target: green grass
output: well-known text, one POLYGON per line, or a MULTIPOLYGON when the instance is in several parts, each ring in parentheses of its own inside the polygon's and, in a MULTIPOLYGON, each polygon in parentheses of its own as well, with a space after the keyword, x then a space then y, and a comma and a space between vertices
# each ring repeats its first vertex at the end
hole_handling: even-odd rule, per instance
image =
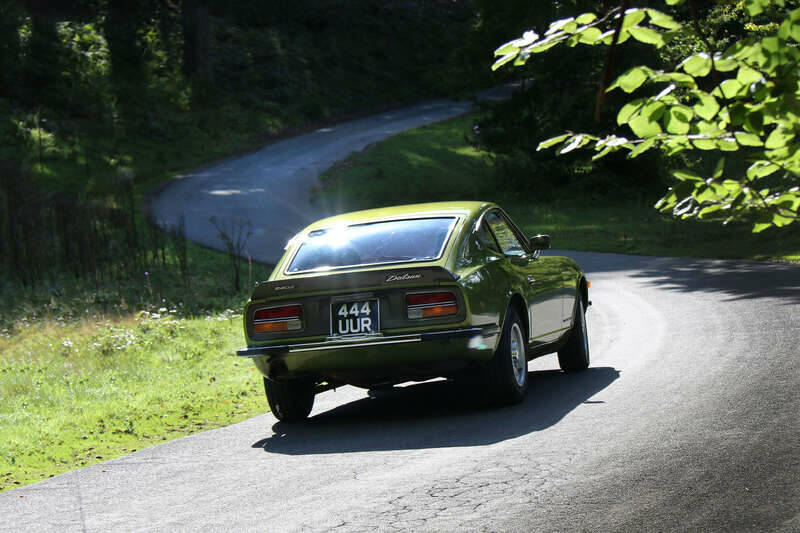
POLYGON ((0 486, 1 491, 32 483, 59 473, 126 454, 134 450, 199 431, 234 423, 268 410, 259 374, 251 363, 232 354, 244 343, 240 313, 252 282, 268 277, 271 266, 241 262, 243 290, 233 291, 230 261, 224 254, 189 244, 189 288, 185 286, 169 249, 164 264, 156 262, 136 280, 83 283, 64 276, 31 289, 7 284, 0 285, 0 486))
POLYGON ((251 363, 231 355, 242 344, 241 315, 231 311, 199 318, 176 318, 177 307, 154 313, 145 312, 118 321, 90 319, 71 324, 39 321, 26 323, 13 335, 0 336, 0 431, 0 491, 31 483, 79 467, 110 459, 153 444, 239 421, 267 410, 260 378, 251 363))
POLYGON ((580 190, 561 191, 554 200, 537 200, 535 175, 529 191, 517 192, 497 177, 490 157, 472 147, 468 139, 476 115, 466 115, 448 121, 427 126, 396 136, 350 156, 322 175, 313 201, 341 211, 419 202, 455 200, 486 200, 499 202, 529 234, 546 233, 552 235, 554 248, 562 249, 672 256, 763 259, 781 261, 800 261, 800 233, 793 226, 753 234, 747 223, 733 223, 726 226, 717 221, 680 220, 656 211, 652 206, 658 198, 658 192, 649 195, 640 191, 632 191, 629 196, 601 202, 581 196, 580 190))

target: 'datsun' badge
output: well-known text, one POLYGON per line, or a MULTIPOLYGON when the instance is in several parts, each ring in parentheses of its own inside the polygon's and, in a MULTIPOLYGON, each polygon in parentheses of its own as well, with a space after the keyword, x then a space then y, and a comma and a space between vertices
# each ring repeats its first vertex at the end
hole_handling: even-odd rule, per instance
POLYGON ((385 283, 414 280, 422 278, 422 274, 417 273, 413 274, 409 273, 405 273, 401 274, 393 274, 386 277, 385 283))

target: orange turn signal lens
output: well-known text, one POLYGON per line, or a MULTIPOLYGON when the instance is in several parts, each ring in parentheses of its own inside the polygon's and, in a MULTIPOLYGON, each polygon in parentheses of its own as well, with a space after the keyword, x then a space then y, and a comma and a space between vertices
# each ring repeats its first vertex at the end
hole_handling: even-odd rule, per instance
POLYGON ((439 305, 434 307, 422 308, 422 318, 431 318, 436 317, 449 316, 454 315, 458 313, 458 306, 454 303, 447 305, 439 305))
POLYGON ((253 313, 253 333, 281 333, 302 330, 303 326, 302 320, 303 312, 301 304, 258 309, 253 313))
POLYGON ((409 319, 432 318, 456 315, 459 311, 456 297, 454 293, 450 292, 433 292, 431 293, 414 293, 406 295, 407 313, 409 319))
POLYGON ((288 322, 286 321, 279 321, 281 322, 276 322, 258 323, 254 324, 254 333, 280 333, 289 331, 288 322))

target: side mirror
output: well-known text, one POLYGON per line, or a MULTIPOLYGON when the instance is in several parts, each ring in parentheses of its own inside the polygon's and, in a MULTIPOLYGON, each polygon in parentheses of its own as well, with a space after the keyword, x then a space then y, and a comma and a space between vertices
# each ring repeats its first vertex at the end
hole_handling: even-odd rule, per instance
POLYGON ((530 246, 533 250, 537 250, 548 249, 551 247, 551 239, 549 235, 538 234, 530 237, 529 242, 530 246))

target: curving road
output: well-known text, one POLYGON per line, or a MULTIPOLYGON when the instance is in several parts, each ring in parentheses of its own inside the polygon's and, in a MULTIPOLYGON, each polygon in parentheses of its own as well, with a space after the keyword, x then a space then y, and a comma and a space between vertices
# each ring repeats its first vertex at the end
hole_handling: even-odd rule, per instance
MULTIPOLYGON (((253 232, 247 243, 247 251, 254 260, 274 264, 280 257, 287 240, 311 222, 338 212, 337 206, 313 205, 309 201, 319 174, 350 154, 393 135, 421 126, 461 115, 473 109, 473 103, 468 101, 437 100, 353 121, 328 126, 304 135, 275 142, 254 153, 225 160, 199 169, 177 178, 149 202, 150 218, 163 227, 177 227, 183 217, 187 237, 192 241, 225 251, 219 236, 219 228, 232 238, 244 230, 253 232)), ((506 99, 517 83, 477 92, 476 100, 506 99)))
POLYGON ((197 434, 0 495, 0 531, 258 530, 273 531, 800 531, 800 291, 800 266, 740 261, 723 261, 566 252, 585 268, 592 283, 589 322, 593 367, 577 376, 560 373, 554 355, 530 363, 531 386, 523 404, 499 410, 481 407, 479 392, 439 381, 408 386, 370 397, 363 391, 348 387, 320 395, 308 424, 285 425, 268 414, 229 427, 197 434))

